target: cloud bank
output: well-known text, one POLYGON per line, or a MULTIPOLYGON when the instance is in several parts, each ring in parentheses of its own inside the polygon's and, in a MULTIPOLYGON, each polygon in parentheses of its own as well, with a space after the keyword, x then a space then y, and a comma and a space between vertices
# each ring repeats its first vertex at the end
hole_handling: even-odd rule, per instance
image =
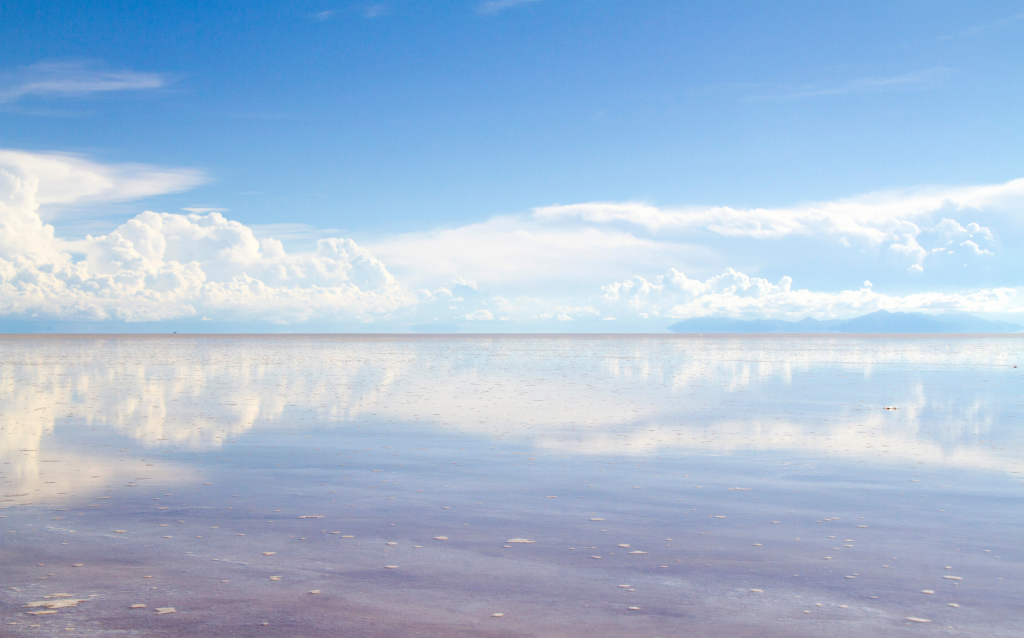
POLYGON ((948 293, 928 292, 899 296, 881 294, 874 291, 871 282, 866 281, 860 289, 834 293, 792 289, 792 278, 785 276, 776 284, 729 269, 722 274, 703 281, 688 278, 681 272, 671 268, 668 272, 649 281, 639 276, 604 286, 601 300, 607 308, 620 307, 622 312, 645 316, 679 318, 722 316, 751 318, 798 319, 805 317, 826 318, 846 317, 881 310, 912 312, 935 311, 999 312, 1008 308, 1019 292, 1014 288, 998 288, 965 293, 948 293))
POLYGON ((1024 178, 1002 184, 959 188, 931 189, 906 192, 880 192, 854 198, 812 203, 787 208, 754 208, 740 209, 722 206, 667 209, 640 203, 590 203, 548 206, 535 209, 534 217, 540 220, 575 218, 592 223, 607 224, 619 222, 642 228, 653 233, 677 233, 689 231, 705 231, 726 237, 764 239, 779 239, 792 235, 837 237, 843 240, 860 240, 872 245, 907 243, 914 245, 925 228, 954 236, 960 234, 979 235, 991 241, 991 231, 974 223, 963 226, 954 220, 943 217, 939 223, 931 225, 934 216, 942 211, 958 212, 1024 201, 1024 178))
POLYGON ((180 213, 144 211, 101 236, 63 237, 42 216, 46 211, 82 203, 131 200, 190 188, 208 179, 200 170, 102 164, 77 155, 0 150, 0 318, 120 323, 199 319, 301 330, 312 323, 337 329, 458 331, 660 329, 675 319, 700 316, 841 319, 877 310, 1015 313, 1022 311, 1018 263, 1017 253, 995 230, 1012 226, 1024 199, 1024 178, 996 185, 889 192, 781 208, 688 207, 664 208, 637 202, 598 202, 540 207, 526 214, 498 216, 476 224, 378 238, 358 243, 349 238, 323 237, 310 252, 289 252, 283 242, 246 226, 211 208, 180 213), (729 263, 760 259, 771 267, 771 259, 793 249, 789 241, 800 241, 812 270, 820 260, 847 254, 859 268, 896 268, 905 279, 943 272, 954 259, 1009 272, 1006 285, 922 287, 905 294, 881 294, 868 281, 854 289, 813 290, 799 285, 801 272, 769 278, 729 263))

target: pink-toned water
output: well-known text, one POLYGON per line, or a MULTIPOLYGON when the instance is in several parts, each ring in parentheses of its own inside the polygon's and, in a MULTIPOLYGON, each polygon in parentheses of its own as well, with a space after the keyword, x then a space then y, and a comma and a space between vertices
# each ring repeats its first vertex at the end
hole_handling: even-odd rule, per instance
POLYGON ((0 635, 7 636, 712 636, 1019 636, 1024 634, 1022 524, 1024 520, 1024 367, 1024 337, 841 337, 669 336, 355 337, 328 336, 0 337, 0 635))

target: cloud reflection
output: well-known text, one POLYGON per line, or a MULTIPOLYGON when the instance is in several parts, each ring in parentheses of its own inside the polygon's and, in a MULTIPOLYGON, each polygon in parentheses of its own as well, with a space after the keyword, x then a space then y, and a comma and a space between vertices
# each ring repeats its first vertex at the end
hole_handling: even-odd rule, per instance
POLYGON ((154 454, 167 447, 212 451, 232 441, 311 426, 343 427, 387 422, 390 429, 481 436, 559 454, 616 455, 764 453, 825 455, 871 462, 925 461, 986 470, 1019 470, 1020 435, 1004 425, 1013 417, 1014 405, 1005 401, 1020 380, 1012 365, 1021 359, 1023 340, 1013 337, 807 338, 693 337, 316 337, 47 337, 3 337, 0 451, 5 473, 4 493, 56 494, 85 487, 81 477, 96 477, 95 484, 147 471, 137 458, 118 469, 90 439, 112 431, 154 454))

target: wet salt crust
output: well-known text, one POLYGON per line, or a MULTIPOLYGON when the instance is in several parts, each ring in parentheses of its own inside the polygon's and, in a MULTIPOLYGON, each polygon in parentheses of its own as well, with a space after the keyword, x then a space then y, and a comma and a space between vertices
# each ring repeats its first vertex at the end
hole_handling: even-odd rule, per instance
POLYGON ((1024 515, 1022 337, 715 337, 673 336, 577 337, 0 337, 0 635, 13 637, 63 634, 179 636, 445 635, 450 636, 817 636, 1024 635, 1020 530, 1024 515))

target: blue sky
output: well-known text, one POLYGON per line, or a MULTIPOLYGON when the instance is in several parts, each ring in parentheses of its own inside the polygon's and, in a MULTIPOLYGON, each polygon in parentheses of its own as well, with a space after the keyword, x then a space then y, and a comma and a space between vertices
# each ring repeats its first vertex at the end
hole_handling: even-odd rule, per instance
POLYGON ((0 61, 0 167, 8 179, 0 231, 0 316, 19 325, 79 323, 103 329, 132 323, 134 328, 338 330, 656 330, 686 316, 847 317, 875 310, 960 310, 1013 319, 1021 308, 1023 174, 1024 5, 1019 2, 698 3, 534 0, 485 2, 269 3, 7 3, 0 33, 5 43, 0 61))

